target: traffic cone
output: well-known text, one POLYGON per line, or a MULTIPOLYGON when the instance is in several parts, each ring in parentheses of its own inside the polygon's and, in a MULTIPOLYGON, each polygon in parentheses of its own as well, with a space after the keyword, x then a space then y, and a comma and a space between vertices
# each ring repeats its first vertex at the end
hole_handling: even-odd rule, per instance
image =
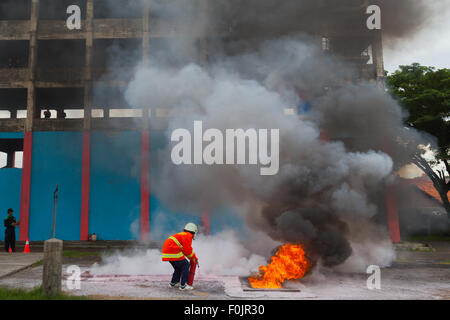
POLYGON ((25 253, 30 253, 29 239, 27 238, 25 245, 24 252, 25 253))

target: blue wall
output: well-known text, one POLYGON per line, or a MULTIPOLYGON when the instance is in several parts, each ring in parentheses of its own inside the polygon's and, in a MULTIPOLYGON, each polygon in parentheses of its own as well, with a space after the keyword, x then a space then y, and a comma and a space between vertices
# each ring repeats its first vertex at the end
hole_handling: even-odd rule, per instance
MULTIPOLYGON (((11 207, 14 211, 13 214, 18 221, 20 218, 20 206, 21 184, 21 180, 22 170, 14 168, 6 168, 4 169, 0 169, 0 216, 2 220, 1 230, 4 230, 3 224, 3 220, 7 215, 7 209, 11 207)), ((16 228, 16 240, 19 236, 19 228, 16 228)), ((3 241, 4 235, 2 232, 1 241, 3 241)))
MULTIPOLYGON (((21 180, 22 170, 17 168, 5 168, 0 170, 0 216, 3 220, 7 215, 7 209, 11 207, 14 211, 13 215, 15 216, 16 220, 20 220, 20 206, 21 184, 21 180)), ((23 132, 0 132, 0 139, 16 139, 25 137, 23 132)), ((16 228, 16 240, 19 236, 19 228, 16 228)), ((3 229, 3 222, 2 224, 2 231, 3 229)), ((1 239, 3 242, 3 235, 1 239)))
POLYGON ((31 185, 29 236, 30 240, 44 240, 50 237, 53 207, 53 192, 57 184, 59 185, 56 224, 56 237, 65 240, 79 240, 80 234, 81 190, 82 141, 82 132, 33 132, 33 139, 31 185))
POLYGON ((22 132, 0 132, 0 138, 3 139, 8 139, 8 138, 12 139, 12 138, 16 139, 21 138, 23 139, 24 137, 24 133, 22 132))
POLYGON ((93 130, 91 134, 91 166, 90 191, 89 233, 96 233, 98 238, 102 240, 128 240, 140 238, 140 183, 141 167, 140 163, 141 149, 141 132, 137 131, 111 132, 106 133, 93 130))
MULTIPOLYGON (((140 235, 141 131, 108 132, 92 131, 91 136, 91 166, 90 191, 89 233, 97 233, 98 239, 109 240, 125 240, 138 239, 140 235)), ((45 240, 49 238, 52 224, 53 192, 58 183, 59 193, 56 223, 56 237, 66 240, 79 240, 80 234, 81 199, 82 149, 82 132, 33 132, 33 140, 29 236, 30 240, 45 240)), ((201 223, 200 213, 172 212, 152 193, 150 199, 150 239, 155 240, 164 240, 169 234, 180 231, 187 222, 201 223)), ((20 207, 21 169, 0 169, 0 215, 6 215, 6 209, 11 206, 15 211, 15 217, 19 219, 20 207)), ((216 208, 211 212, 210 227, 213 234, 229 227, 237 228, 245 232, 245 223, 232 208, 216 208)), ((158 176, 158 165, 154 159, 158 151, 166 146, 168 142, 165 131, 150 131, 150 171, 153 177, 158 176)), ((22 138, 24 133, 0 133, 0 138, 22 138)))
MULTIPOLYGON (((201 221, 201 213, 174 212, 167 209, 165 205, 162 203, 152 194, 150 200, 150 238, 157 241, 165 239, 169 235, 175 232, 180 232, 187 222, 193 222, 200 225, 201 221)), ((210 233, 214 234, 228 228, 232 228, 241 232, 247 231, 244 221, 234 209, 230 207, 223 207, 219 208, 214 208, 210 213, 210 233)), ((163 131, 151 131, 150 136, 150 147, 151 157, 150 161, 151 171, 151 175, 153 179, 157 179, 159 171, 156 161, 152 161, 156 156, 157 152, 169 143, 167 132, 163 131)), ((176 188, 176 181, 174 181, 174 188, 176 188)), ((152 184, 157 186, 157 183, 152 184)), ((167 161, 171 161, 169 158, 167 161)))

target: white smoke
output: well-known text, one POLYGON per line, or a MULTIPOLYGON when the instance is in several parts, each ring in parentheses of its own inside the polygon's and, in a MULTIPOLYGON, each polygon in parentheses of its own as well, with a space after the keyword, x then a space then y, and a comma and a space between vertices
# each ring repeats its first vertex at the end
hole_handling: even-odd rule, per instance
POLYGON ((227 275, 239 275, 243 276, 248 275, 253 271, 257 271, 259 266, 266 264, 266 258, 252 253, 241 244, 233 230, 225 230, 213 236, 207 236, 201 235, 193 244, 201 266, 201 272, 206 274, 227 275))
MULTIPOLYGON (((260 265, 266 264, 266 258, 260 255, 254 254, 244 247, 233 230, 225 230, 213 236, 199 235, 193 242, 193 248, 199 260, 199 273, 206 275, 230 275, 245 276, 257 270, 260 265)), ((158 249, 133 249, 115 253, 115 254, 103 257, 102 263, 95 263, 89 270, 90 273, 96 275, 116 274, 137 275, 153 275, 170 274, 174 271, 169 263, 161 261, 161 251, 158 249)))
POLYGON ((100 264, 96 263, 89 268, 89 273, 96 275, 109 275, 114 274, 137 275, 149 275, 170 274, 170 269, 161 260, 161 252, 157 249, 149 249, 145 250, 139 249, 130 249, 122 252, 117 252, 112 255, 105 256, 100 264))
POLYGON ((390 239, 388 232, 385 227, 361 221, 358 223, 353 222, 349 223, 352 235, 350 242, 353 251, 351 256, 342 264, 334 267, 334 270, 345 272, 365 273, 368 266, 372 265, 376 265, 380 267, 387 267, 391 265, 396 256, 395 248, 390 239))

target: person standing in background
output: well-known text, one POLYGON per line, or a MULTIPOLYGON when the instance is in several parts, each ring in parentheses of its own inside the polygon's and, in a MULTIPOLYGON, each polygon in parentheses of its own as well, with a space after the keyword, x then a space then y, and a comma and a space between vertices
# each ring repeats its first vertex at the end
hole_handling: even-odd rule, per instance
POLYGON ((13 209, 9 207, 7 216, 4 220, 4 226, 6 227, 5 232, 5 251, 8 252, 10 247, 13 253, 14 251, 15 253, 15 227, 17 227, 20 223, 20 219, 17 223, 15 218, 13 215, 13 209))

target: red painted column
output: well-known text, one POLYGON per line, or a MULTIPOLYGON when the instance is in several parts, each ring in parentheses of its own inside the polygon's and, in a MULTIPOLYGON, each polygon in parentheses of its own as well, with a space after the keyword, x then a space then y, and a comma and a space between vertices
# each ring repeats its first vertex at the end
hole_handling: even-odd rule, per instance
POLYGON ((320 132, 320 140, 323 142, 329 142, 330 139, 329 134, 327 129, 322 129, 320 132))
MULTIPOLYGON (((385 192, 386 211, 387 221, 389 231, 392 243, 396 243, 401 241, 399 223, 398 210, 395 192, 395 187, 391 185, 386 187, 385 192)), ((384 142, 384 150, 387 154, 391 154, 392 150, 392 146, 390 141, 386 138, 384 142)))
POLYGON ((29 226, 30 201, 31 179, 31 170, 32 152, 33 132, 24 132, 24 140, 23 161, 22 168, 21 191, 20 214, 19 239, 20 241, 24 241, 28 238, 29 226))
POLYGON ((387 220, 388 226, 389 231, 392 242, 396 243, 401 241, 399 224, 398 211, 397 204, 395 196, 395 188, 392 186, 388 186, 385 191, 386 209, 387 220))
POLYGON ((141 241, 145 242, 149 240, 149 230, 150 190, 149 182, 150 164, 150 132, 147 130, 143 130, 141 138, 141 241))
POLYGON ((210 235, 210 214, 209 210, 204 210, 202 214, 202 225, 203 225, 205 229, 204 231, 206 235, 210 235))
POLYGON ((88 240, 89 222, 89 212, 90 190, 90 136, 91 138, 90 131, 83 131, 82 154, 82 178, 81 201, 81 212, 80 235, 80 240, 88 240))

